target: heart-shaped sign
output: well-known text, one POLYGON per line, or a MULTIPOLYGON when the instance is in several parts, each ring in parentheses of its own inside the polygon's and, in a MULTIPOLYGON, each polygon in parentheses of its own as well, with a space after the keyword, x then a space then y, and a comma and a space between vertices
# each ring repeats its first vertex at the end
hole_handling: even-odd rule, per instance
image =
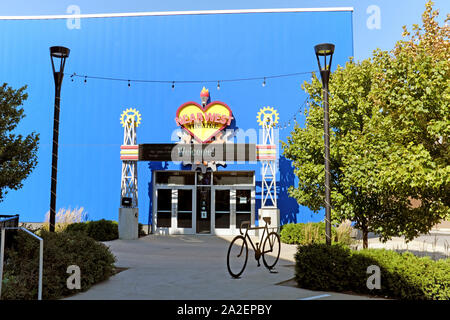
POLYGON ((201 143, 207 143, 221 131, 228 126, 229 126, 233 118, 231 110, 224 102, 214 101, 204 107, 195 102, 189 102, 185 103, 178 108, 176 115, 175 122, 201 143))

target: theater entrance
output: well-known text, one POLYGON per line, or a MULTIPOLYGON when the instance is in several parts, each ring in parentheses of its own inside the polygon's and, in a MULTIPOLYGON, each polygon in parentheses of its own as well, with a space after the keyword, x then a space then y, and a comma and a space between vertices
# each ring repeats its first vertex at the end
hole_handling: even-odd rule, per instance
POLYGON ((244 220, 250 220, 254 226, 255 216, 255 184, 253 171, 231 171, 209 172, 204 173, 188 171, 153 171, 153 194, 152 209, 153 215, 152 232, 159 234, 204 234, 233 235, 239 233, 240 222, 244 220))

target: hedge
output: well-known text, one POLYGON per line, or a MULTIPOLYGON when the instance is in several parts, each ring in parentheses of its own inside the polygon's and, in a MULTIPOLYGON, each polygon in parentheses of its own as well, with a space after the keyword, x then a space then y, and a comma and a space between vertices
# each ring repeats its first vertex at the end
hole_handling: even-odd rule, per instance
POLYGON ((113 240, 118 239, 118 223, 115 221, 113 221, 102 219, 103 220, 74 223, 70 224, 65 228, 64 232, 68 233, 77 232, 81 232, 98 241, 109 241, 113 240))
POLYGON ((324 291, 351 291, 357 293, 385 296, 398 299, 421 300, 450 300, 450 259, 433 260, 429 257, 418 257, 409 252, 401 253, 384 249, 369 249, 354 251, 343 245, 335 244, 330 246, 323 244, 311 244, 304 246, 299 246, 296 255, 295 279, 300 287, 308 289, 324 291), (371 274, 367 274, 367 268, 372 265, 380 267, 381 279, 381 288, 369 290, 367 286, 367 279, 371 274))
MULTIPOLYGON (((326 239, 325 234, 325 222, 319 222, 317 223, 291 223, 283 225, 280 232, 280 238, 283 243, 290 244, 298 244, 303 245, 313 243, 325 243, 326 239)), ((333 242, 337 242, 345 244, 350 245, 353 241, 351 237, 351 228, 349 225, 348 227, 344 226, 336 228, 333 225, 331 229, 333 242)))
MULTIPOLYGON (((86 290, 94 284, 107 279, 114 273, 114 266, 115 258, 105 245, 80 232, 68 233, 64 232, 52 233, 42 230, 38 233, 44 240, 43 299, 56 299, 82 291, 86 290), (76 265, 80 267, 81 275, 81 289, 68 290, 66 281, 70 274, 66 273, 69 265, 76 265)), ((37 299, 38 289, 39 261, 39 242, 34 238, 23 232, 18 232, 14 248, 5 251, 5 262, 4 277, 2 289, 2 299, 22 300, 27 299, 37 299)))
MULTIPOLYGON (((64 232, 82 232, 98 241, 109 241, 114 240, 119 238, 118 229, 118 224, 116 221, 112 221, 103 219, 96 221, 92 221, 73 223, 69 224, 64 230, 64 232)), ((138 236, 142 237, 147 235, 144 229, 143 224, 139 223, 138 226, 138 236)))

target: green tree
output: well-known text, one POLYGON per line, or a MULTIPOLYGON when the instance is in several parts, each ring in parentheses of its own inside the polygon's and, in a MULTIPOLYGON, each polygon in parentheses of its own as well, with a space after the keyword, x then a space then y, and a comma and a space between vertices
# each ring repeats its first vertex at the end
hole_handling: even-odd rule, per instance
MULTIPOLYGON (((405 170, 394 172, 390 166, 384 166, 385 184, 393 186, 389 181, 394 181, 397 188, 420 202, 419 207, 429 207, 448 215, 450 204, 450 85, 450 26, 440 27, 436 20, 439 14, 438 10, 433 10, 430 0, 422 17, 423 26, 414 25, 412 37, 405 27, 403 36, 408 36, 407 40, 398 41, 391 56, 381 50, 375 53, 378 67, 382 70, 374 80, 374 88, 371 93, 371 100, 382 110, 386 120, 381 127, 395 143, 396 155, 392 155, 390 163, 405 170)), ((447 15, 445 22, 450 21, 450 15, 447 15)))
MULTIPOLYGON (((385 241, 394 236, 404 235, 407 240, 411 240, 419 234, 425 232, 442 219, 449 216, 450 174, 449 148, 450 54, 448 26, 440 27, 436 21, 439 12, 432 10, 432 2, 428 2, 423 17, 423 27, 414 26, 415 35, 399 42, 391 52, 377 50, 370 59, 359 62, 350 61, 343 67, 339 66, 330 78, 330 127, 332 194, 332 218, 335 223, 349 218, 362 230, 364 248, 368 245, 367 232, 377 232, 385 241)), ((306 128, 296 127, 283 146, 285 156, 292 160, 299 180, 298 188, 291 187, 288 192, 300 203, 317 212, 324 204, 323 116, 321 82, 314 76, 311 82, 305 82, 302 87, 309 95, 309 107, 306 113, 306 128)), ((410 36, 405 28, 404 36, 410 36)))
POLYGON ((0 201, 2 201, 9 189, 16 190, 22 187, 22 182, 31 172, 37 163, 37 157, 36 155, 38 147, 39 135, 34 132, 24 137, 20 134, 14 133, 21 119, 25 117, 23 108, 21 106, 28 96, 25 92, 26 86, 16 90, 4 83, 0 88, 0 201))

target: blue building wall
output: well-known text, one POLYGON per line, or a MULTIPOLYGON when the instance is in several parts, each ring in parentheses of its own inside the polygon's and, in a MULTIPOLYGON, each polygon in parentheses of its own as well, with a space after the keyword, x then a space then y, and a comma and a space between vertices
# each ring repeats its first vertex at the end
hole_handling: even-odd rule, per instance
MULTIPOLYGON (((19 126, 18 133, 39 132, 40 138, 37 167, 24 183, 22 190, 9 192, 0 206, 0 213, 19 213, 22 221, 42 222, 49 207, 54 88, 49 53, 49 46, 61 45, 72 49, 65 70, 68 75, 74 72, 81 75, 176 81, 174 90, 169 83, 132 83, 97 80, 65 77, 62 90, 60 125, 57 199, 57 208, 84 207, 91 219, 117 219, 120 193, 121 165, 119 154, 124 132, 118 119, 124 109, 131 107, 138 109, 142 115, 142 122, 137 131, 139 143, 169 143, 176 125, 174 119, 177 108, 186 101, 200 101, 199 94, 203 86, 209 88, 212 99, 226 102, 233 111, 236 127, 244 130, 257 129, 256 114, 262 106, 273 106, 280 114, 280 122, 284 123, 298 111, 306 97, 300 86, 303 81, 311 79, 309 74, 268 80, 263 88, 260 80, 237 82, 222 82, 218 91, 215 83, 176 83, 181 80, 215 80, 266 76, 318 70, 313 46, 324 41, 336 44, 333 67, 344 64, 353 53, 352 11, 334 12, 256 13, 101 18, 82 18, 80 29, 68 29, 65 19, 31 20, 0 20, 0 81, 17 88, 26 84, 29 97, 24 106, 26 117, 19 126)), ((280 210, 282 223, 323 220, 323 213, 315 215, 287 195, 287 187, 297 184, 290 162, 281 156, 279 160, 280 171, 278 177, 280 210)), ((151 209, 151 169, 181 169, 177 164, 140 162, 138 166, 140 222, 146 223, 151 209)), ((257 182, 261 180, 260 164, 236 164, 227 166, 226 170, 255 170, 257 182)), ((280 140, 285 141, 294 124, 291 120, 291 127, 280 131, 280 140)), ((300 126, 304 126, 304 116, 302 112, 295 117, 300 126)))

